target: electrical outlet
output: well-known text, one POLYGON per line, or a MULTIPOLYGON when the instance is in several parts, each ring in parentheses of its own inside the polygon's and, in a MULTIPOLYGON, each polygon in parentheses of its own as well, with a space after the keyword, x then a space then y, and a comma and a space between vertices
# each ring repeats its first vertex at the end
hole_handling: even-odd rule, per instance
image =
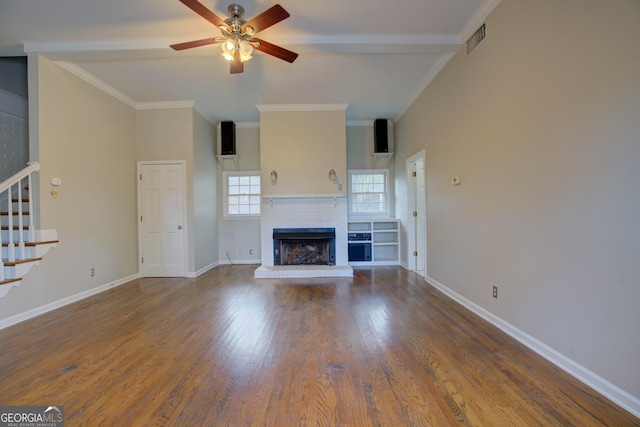
POLYGON ((253 255, 253 249, 249 249, 249 254, 252 255, 253 255))
POLYGON ((237 249, 237 255, 241 255, 241 249, 237 249))
POLYGON ((498 290, 497 286, 494 285, 493 288, 492 293, 493 291, 493 298, 498 298, 498 290))
POLYGON ((95 268, 92 267, 90 270, 90 277, 95 277, 95 268))

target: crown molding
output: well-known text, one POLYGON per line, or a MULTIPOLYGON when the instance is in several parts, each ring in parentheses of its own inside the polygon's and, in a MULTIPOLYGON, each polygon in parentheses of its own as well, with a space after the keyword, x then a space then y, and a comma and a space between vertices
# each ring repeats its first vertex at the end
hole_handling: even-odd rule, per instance
MULTIPOLYGON (((234 122, 236 129, 241 128, 259 128, 260 126, 259 122, 234 122)), ((217 122, 216 127, 219 129, 221 125, 221 122, 217 122)))
POLYGON ((194 100, 180 101, 142 102, 138 102, 129 97, 88 72, 75 64, 67 61, 52 61, 57 65, 79 78, 119 100, 136 110, 168 109, 183 108, 190 108, 195 109, 195 104, 194 100))
POLYGON ((138 103, 134 100, 106 83, 75 64, 67 61, 53 61, 56 65, 85 81, 97 88, 119 100, 131 107, 135 109, 138 103))
MULTIPOLYGON (((374 120, 350 120, 346 122, 346 127, 372 127, 374 124, 374 120)), ((259 128, 261 123, 257 122, 234 122, 236 129, 241 128, 259 128)), ((393 121, 389 119, 388 121, 389 127, 393 127, 393 121)), ((220 121, 216 125, 217 128, 220 128, 220 121)))
MULTIPOLYGON (((449 51, 460 45, 462 41, 458 35, 313 35, 275 36, 270 39, 272 43, 293 48, 296 52, 307 53, 417 53, 421 52, 434 53, 449 51)), ((173 40, 136 40, 134 41, 75 42, 63 43, 25 43, 22 50, 26 53, 43 54, 53 60, 63 60, 67 58, 89 60, 107 56, 113 59, 118 58, 122 59, 143 57, 150 58, 175 57, 175 51, 169 48, 173 40)), ((205 56, 210 54, 199 50, 192 50, 185 54, 189 56, 205 56)), ((491 4, 497 0, 485 0, 491 4)))
MULTIPOLYGON (((374 123, 375 120, 350 120, 345 124, 349 127, 371 127, 375 124, 374 123)), ((387 119, 388 128, 389 127, 393 127, 394 123, 394 121, 390 119, 387 119)))
MULTIPOLYGON (((415 89, 407 101, 404 108, 400 110, 395 118, 395 122, 403 115, 418 97, 428 86, 455 54, 455 52, 449 52, 441 55, 425 77, 421 81, 415 89)), ((464 42, 478 29, 501 0, 485 0, 463 28, 459 34, 458 38, 464 42)))
POLYGON ((138 110, 167 109, 184 108, 194 108, 196 102, 192 100, 187 101, 175 101, 153 102, 145 102, 137 103, 135 108, 138 110))
POLYGON ((373 126, 374 122, 374 120, 348 120, 346 123, 347 126, 352 127, 366 127, 373 126))
POLYGON ((328 111, 346 111, 349 104, 266 104, 262 105, 256 105, 259 111, 328 111))
POLYGON ((400 119, 402 116, 422 93, 428 86, 431 82, 439 73, 449 61, 456 53, 449 53, 441 55, 425 77, 421 81, 418 85, 414 90, 412 94, 407 100, 404 107, 399 111, 397 115, 394 119, 394 122, 400 119))

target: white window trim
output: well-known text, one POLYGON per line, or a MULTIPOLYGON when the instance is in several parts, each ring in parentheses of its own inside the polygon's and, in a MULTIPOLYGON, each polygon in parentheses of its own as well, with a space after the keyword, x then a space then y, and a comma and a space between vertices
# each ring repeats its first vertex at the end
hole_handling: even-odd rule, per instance
MULTIPOLYGON (((252 219, 260 219, 260 214, 228 214, 228 176, 256 176, 260 177, 260 171, 223 171, 222 177, 223 181, 222 188, 223 186, 223 219, 233 220, 252 219)), ((259 196, 261 197, 261 193, 259 196)))
POLYGON ((389 169, 348 169, 348 213, 350 218, 357 218, 361 219, 370 218, 390 218, 391 214, 390 205, 390 194, 389 181, 390 173, 389 169), (374 174, 377 173, 383 173, 385 176, 385 207, 386 209, 384 213, 364 213, 358 212, 354 213, 352 207, 352 178, 353 174, 374 174))

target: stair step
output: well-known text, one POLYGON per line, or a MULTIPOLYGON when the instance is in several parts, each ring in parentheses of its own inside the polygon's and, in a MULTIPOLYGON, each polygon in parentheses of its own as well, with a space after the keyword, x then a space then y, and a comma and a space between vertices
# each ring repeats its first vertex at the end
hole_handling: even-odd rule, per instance
MULTIPOLYGON (((12 198, 12 202, 14 203, 18 203, 19 201, 20 200, 16 198, 12 198)), ((29 201, 29 199, 27 199, 23 198, 22 201, 24 203, 28 203, 29 201)))
POLYGON ((15 282, 22 280, 21 278, 16 278, 14 279, 8 279, 1 281, 0 282, 0 286, 3 285, 15 282))
MULTIPOLYGON (((9 229, 9 227, 4 225, 0 227, 0 230, 4 231, 8 231, 9 229)), ((13 226, 13 230, 17 231, 19 230, 19 226, 15 225, 13 226)), ((23 225, 23 230, 29 230, 29 226, 25 225, 24 227, 23 225)))
MULTIPOLYGON (((29 242, 25 242, 25 246, 28 247, 34 247, 39 245, 50 244, 56 244, 60 242, 57 240, 51 240, 49 241, 29 242)), ((8 242, 3 242, 2 245, 4 247, 8 247, 8 242)), ((13 243, 17 245, 20 242, 15 242, 13 243)))
MULTIPOLYGON (((8 212, 6 211, 2 211, 4 212, 0 212, 0 216, 8 216, 8 212)), ((29 212, 23 212, 21 213, 25 216, 29 215, 29 212)), ((18 212, 12 212, 13 215, 16 216, 18 215, 18 212)))
POLYGON ((30 258, 28 259, 18 260, 11 262, 4 260, 3 261, 5 267, 10 267, 25 263, 41 261, 43 259, 41 258, 30 258))
POLYGON ((29 247, 33 247, 38 245, 51 244, 55 244, 59 243, 59 240, 50 240, 48 241, 29 242, 25 242, 25 246, 29 247))

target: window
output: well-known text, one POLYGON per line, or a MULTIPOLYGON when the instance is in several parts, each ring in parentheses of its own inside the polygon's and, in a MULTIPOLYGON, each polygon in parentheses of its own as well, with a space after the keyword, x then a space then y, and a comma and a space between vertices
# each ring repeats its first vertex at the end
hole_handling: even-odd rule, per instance
POLYGON ((388 187, 388 169, 370 169, 366 170, 349 170, 349 211, 350 215, 383 216, 389 216, 388 187))
POLYGON ((224 218, 255 218, 260 216, 260 177, 259 172, 252 172, 245 171, 241 172, 223 172, 224 186, 224 218))

